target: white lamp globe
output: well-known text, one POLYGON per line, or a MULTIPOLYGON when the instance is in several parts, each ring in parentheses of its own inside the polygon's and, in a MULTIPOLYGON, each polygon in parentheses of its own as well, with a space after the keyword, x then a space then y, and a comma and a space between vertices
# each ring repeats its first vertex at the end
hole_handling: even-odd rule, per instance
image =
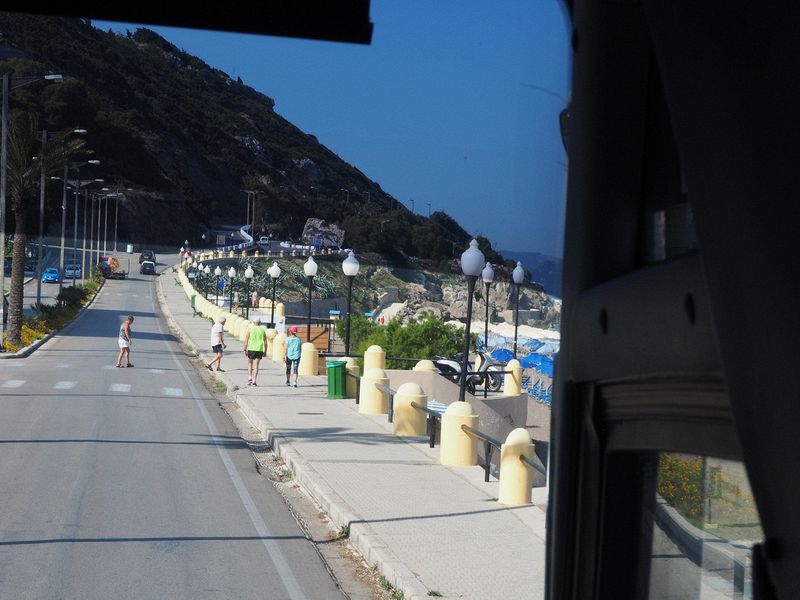
POLYGON ((518 261, 516 266, 512 272, 512 276, 514 283, 518 285, 522 284, 524 277, 524 270, 522 266, 520 261, 518 261))
POLYGON ((485 283, 490 283, 493 281, 494 273, 490 263, 487 261, 485 266, 481 273, 482 278, 485 283))
POLYGON ((222 274, 221 268, 218 266, 217 266, 214 271, 215 276, 218 277, 222 274))
POLYGON ((246 269, 244 274, 245 276, 248 280, 253 278, 254 274, 254 272, 251 266, 249 264, 246 269))
POLYGON ((464 275, 476 277, 481 275, 481 271, 485 261, 483 253, 479 250, 477 241, 474 238, 470 243, 469 247, 461 256, 461 265, 464 275))
POLYGON ((343 271, 345 275, 349 277, 353 277, 357 275, 359 270, 360 265, 353 252, 354 251, 350 251, 347 258, 343 261, 342 266, 343 271))
POLYGON ((277 262, 274 262, 272 266, 268 269, 268 273, 269 275, 272 279, 276 279, 280 277, 281 273, 281 269, 280 268, 277 264, 277 262))
POLYGON ((198 264, 196 260, 194 262, 193 260, 192 266, 196 269, 198 266, 198 264))
POLYGON ((304 265, 304 272, 307 277, 313 277, 317 275, 318 266, 316 262, 314 261, 312 256, 309 256, 308 259, 304 265))
POLYGON ((234 267, 231 267, 228 271, 228 275, 232 280, 236 275, 236 271, 234 267))
POLYGON ((210 268, 207 264, 204 269, 204 273, 205 275, 209 275, 210 273, 210 268))

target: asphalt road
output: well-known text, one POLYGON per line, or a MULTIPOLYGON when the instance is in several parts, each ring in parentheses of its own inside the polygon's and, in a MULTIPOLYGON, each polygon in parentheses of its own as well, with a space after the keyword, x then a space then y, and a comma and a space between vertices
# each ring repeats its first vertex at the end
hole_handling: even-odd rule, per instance
POLYGON ((278 493, 255 471, 253 458, 225 414, 206 390, 159 317, 152 279, 134 274, 130 280, 108 282, 95 304, 63 332, 26 359, 0 361, 0 598, 31 599, 223 598, 324 599, 343 598, 310 542, 306 540, 278 493), (115 369, 119 325, 124 315, 133 314, 132 368, 115 369))

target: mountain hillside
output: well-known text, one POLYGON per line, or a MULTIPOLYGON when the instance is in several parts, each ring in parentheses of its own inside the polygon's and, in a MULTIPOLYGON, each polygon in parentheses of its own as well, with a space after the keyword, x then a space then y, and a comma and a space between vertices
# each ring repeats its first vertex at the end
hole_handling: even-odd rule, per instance
POLYGON ((540 284, 546 289, 547 293, 557 297, 561 297, 563 260, 558 258, 535 252, 518 252, 505 250, 501 250, 502 255, 507 259, 517 261, 521 261, 523 265, 531 274, 531 280, 540 284))
MULTIPOLYGON (((154 32, 144 28, 122 35, 97 29, 87 20, 0 13, 0 69, 18 76, 60 72, 65 78, 62 84, 35 84, 16 90, 10 95, 11 109, 40 113, 42 126, 52 131, 81 127, 88 130, 87 142, 102 166, 80 170, 81 179, 101 177, 118 188, 133 188, 120 205, 119 238, 140 243, 176 243, 188 238, 199 242, 200 233, 218 223, 246 222, 246 199, 241 189, 257 190, 256 229, 297 240, 308 217, 318 217, 340 225, 346 231, 345 245, 363 252, 376 252, 395 265, 409 264, 412 256, 437 262, 440 268, 466 248, 470 236, 446 213, 435 213, 429 218, 415 215, 358 170, 276 113, 274 100, 178 48, 154 32)), ((60 222, 59 184, 51 183, 49 191, 47 222, 56 229, 60 222)), ((480 240, 488 260, 503 262, 485 240, 480 240)))

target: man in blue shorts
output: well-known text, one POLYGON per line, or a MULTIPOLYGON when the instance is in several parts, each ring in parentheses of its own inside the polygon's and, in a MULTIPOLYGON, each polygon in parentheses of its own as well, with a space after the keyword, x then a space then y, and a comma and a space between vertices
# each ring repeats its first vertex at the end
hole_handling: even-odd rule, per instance
POLYGON ((301 353, 301 349, 302 343, 300 339, 297 335, 298 327, 293 325, 289 327, 289 335, 286 340, 285 344, 286 350, 285 354, 286 374, 286 385, 290 386, 290 377, 293 365, 294 371, 294 388, 298 387, 298 372, 301 353))

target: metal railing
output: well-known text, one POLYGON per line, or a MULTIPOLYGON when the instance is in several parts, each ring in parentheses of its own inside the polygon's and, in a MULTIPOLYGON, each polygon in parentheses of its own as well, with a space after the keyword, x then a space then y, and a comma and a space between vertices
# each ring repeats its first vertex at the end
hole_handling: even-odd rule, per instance
POLYGON ((547 473, 545 469, 524 455, 520 455, 520 461, 542 474, 542 475, 547 476, 547 473))
POLYGON ((355 403, 357 406, 360 402, 360 380, 361 378, 357 375, 353 374, 346 370, 345 371, 345 376, 353 378, 356 382, 356 386, 355 403))
POLYGON ((484 460, 485 482, 489 482, 491 465, 491 459, 493 448, 501 449, 502 442, 486 434, 467 425, 461 424, 461 430, 476 437, 484 442, 484 460))
POLYGON ((389 398, 387 412, 388 422, 393 424, 393 403, 396 390, 392 389, 391 387, 376 383, 374 384, 377 389, 389 395, 389 398))
POLYGON ((428 416, 427 421, 427 427, 429 438, 429 448, 435 448, 435 441, 437 426, 437 422, 441 421, 442 413, 429 408, 426 406, 420 405, 412 401, 411 406, 416 409, 426 412, 428 416))

